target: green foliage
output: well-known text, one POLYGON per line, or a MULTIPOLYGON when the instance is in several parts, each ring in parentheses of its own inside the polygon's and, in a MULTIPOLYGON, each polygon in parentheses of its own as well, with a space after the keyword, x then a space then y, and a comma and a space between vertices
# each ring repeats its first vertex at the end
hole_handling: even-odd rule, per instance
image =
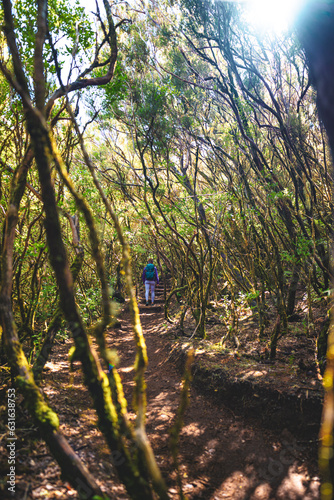
POLYGON ((96 288, 85 288, 85 291, 78 290, 76 294, 77 304, 81 312, 84 322, 88 325, 101 316, 100 290, 98 287, 98 283, 96 283, 96 288))
MULTIPOLYGON (((96 167, 96 174, 123 225, 134 256, 134 268, 138 274, 147 257, 158 252, 164 267, 173 277, 174 285, 183 289, 174 295, 191 309, 199 321, 206 291, 221 299, 222 281, 235 295, 237 305, 241 307, 241 299, 261 305, 266 293, 273 292, 286 303, 288 289, 294 278, 295 266, 300 266, 299 281, 313 283, 312 301, 323 296, 322 290, 328 289, 328 232, 331 213, 329 197, 330 187, 323 160, 326 154, 322 147, 321 130, 316 117, 313 95, 306 93, 297 114, 296 105, 304 89, 304 60, 294 39, 286 39, 277 44, 263 40, 254 41, 253 33, 238 17, 239 7, 200 0, 184 0, 182 12, 164 7, 163 13, 155 8, 150 19, 133 13, 132 23, 122 24, 119 37, 119 55, 112 80, 101 89, 89 90, 91 117, 101 107, 97 125, 90 130, 89 148, 96 167), (289 77, 282 80, 280 72, 283 67, 289 77)), ((21 325, 48 322, 51 315, 48 299, 57 304, 57 294, 46 258, 45 237, 40 220, 29 234, 27 228, 41 209, 40 204, 26 204, 21 232, 15 243, 15 257, 23 260, 18 280, 22 288, 21 296, 15 286, 16 315, 21 325)), ((66 122, 67 113, 57 102, 52 113, 59 113, 62 121, 56 128, 56 138, 68 160, 67 166, 78 192, 83 194, 92 207, 106 254, 109 282, 116 287, 121 250, 115 245, 116 234, 109 221, 90 175, 74 145, 71 128, 66 122)), ((53 1, 49 3, 49 25, 63 65, 72 53, 80 63, 93 46, 92 29, 79 4, 53 1)), ((101 312, 99 285, 91 255, 87 229, 80 215, 81 237, 86 253, 77 291, 78 305, 87 324, 96 320, 101 312)), ((30 72, 32 68, 36 8, 26 0, 20 0, 16 5, 19 46, 30 72)), ((8 83, 0 79, 0 90, 4 120, 2 132, 17 123, 17 137, 21 137, 24 129, 20 121, 22 106, 15 95, 8 95, 8 83)), ((55 173, 59 208, 73 215, 78 207, 55 173)), ((5 169, 1 173, 1 204, 6 206, 11 175, 5 169)), ((48 43, 45 48, 45 66, 52 88, 54 67, 48 43)), ((15 158, 15 166, 23 154, 23 143, 15 149, 4 143, 7 159, 15 158)), ((71 255, 71 234, 68 223, 63 220, 63 231, 71 255)), ((105 75, 105 67, 94 69, 94 77, 105 75)), ((38 189, 37 177, 31 172, 29 182, 38 189)), ((108 53, 101 51, 100 60, 108 60, 108 53)))
MULTIPOLYGON (((50 0, 48 3, 48 20, 50 33, 52 33, 53 41, 60 55, 59 59, 60 65, 64 64, 66 58, 75 54, 81 54, 81 51, 85 52, 91 48, 94 40, 94 33, 84 9, 80 4, 79 0, 68 2, 64 0, 50 0)), ((20 49, 21 57, 29 74, 33 74, 34 58, 35 30, 37 15, 37 4, 33 3, 29 0, 18 0, 15 4, 15 17, 18 41, 20 49)), ((46 72, 51 75, 55 75, 55 66, 51 56, 51 48, 48 42, 45 45, 45 55, 44 59, 46 72)), ((82 61, 82 54, 80 58, 82 61)))
POLYGON ((105 112, 108 110, 109 113, 112 108, 116 116, 117 117, 121 116, 121 110, 125 100, 129 93, 128 86, 129 82, 128 77, 121 64, 117 62, 115 70, 113 79, 104 87, 105 108, 105 112))

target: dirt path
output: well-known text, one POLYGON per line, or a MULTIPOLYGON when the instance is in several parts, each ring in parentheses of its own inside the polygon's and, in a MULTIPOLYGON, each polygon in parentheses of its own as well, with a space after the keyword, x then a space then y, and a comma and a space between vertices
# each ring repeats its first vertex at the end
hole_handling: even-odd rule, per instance
MULTIPOLYGON (((292 500, 311 500, 319 498, 319 481, 316 464, 316 445, 311 446, 307 439, 299 441, 286 429, 277 435, 256 425, 253 419, 248 421, 236 415, 221 403, 192 388, 191 393, 190 406, 186 413, 185 422, 180 441, 180 460, 185 492, 190 499, 269 500, 273 499, 292 500)), ((179 401, 181 374, 171 361, 169 344, 162 311, 141 306, 141 318, 147 346, 149 362, 146 378, 148 389, 147 429, 160 466, 171 487, 170 493, 176 493, 172 478, 168 446, 168 431, 171 426, 179 401)), ((117 344, 122 355, 121 368, 126 395, 131 395, 133 353, 130 348, 124 349, 126 345, 132 346, 129 319, 125 318, 118 336, 117 344)))
MULTIPOLYGON (((316 443, 310 444, 307 438, 295 437, 286 429, 278 434, 262 428, 258 423, 261 419, 246 419, 235 414, 220 402, 192 387, 190 403, 180 441, 180 459, 184 490, 189 500, 201 499, 210 500, 228 499, 233 500, 314 500, 319 498, 319 481, 316 463, 316 443)), ((79 363, 73 373, 69 374, 67 356, 71 341, 57 345, 46 368, 44 387, 50 403, 58 413, 63 431, 76 451, 97 479, 111 500, 124 500, 128 498, 123 487, 115 475, 110 459, 110 453, 96 425, 96 417, 89 394, 83 386, 79 363)), ((156 455, 158 463, 167 482, 172 499, 178 498, 175 482, 175 474, 171 464, 168 441, 168 432, 172 424, 179 402, 181 382, 181 374, 170 355, 171 351, 170 337, 165 326, 161 304, 163 300, 158 296, 155 306, 140 305, 142 323, 148 351, 149 363, 146 374, 148 407, 147 412, 147 431, 156 455)), ((58 499, 77 498, 76 492, 61 481, 59 468, 33 429, 28 427, 22 413, 22 423, 18 419, 17 474, 17 499, 58 499)), ((121 326, 108 333, 109 346, 117 349, 120 355, 120 371, 123 381, 125 393, 130 405, 133 386, 133 364, 135 353, 129 315, 124 312, 120 322, 121 326)), ((2 483, 0 493, 1 498, 9 498, 2 483)), ((4 456, 0 466, 2 471, 6 470, 6 461, 4 456)))

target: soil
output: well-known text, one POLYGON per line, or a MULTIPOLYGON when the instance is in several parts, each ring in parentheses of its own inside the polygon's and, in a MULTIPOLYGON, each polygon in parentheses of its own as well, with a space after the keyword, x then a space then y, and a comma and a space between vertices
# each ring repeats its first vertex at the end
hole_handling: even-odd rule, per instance
MULTIPOLYGON (((219 329, 213 324, 210 342, 180 337, 176 327, 165 322, 160 299, 152 306, 140 305, 141 318, 147 346, 149 362, 146 373, 147 389, 147 431, 159 465, 166 480, 171 498, 179 498, 169 447, 169 434, 179 403, 185 352, 192 345, 196 350, 190 404, 186 412, 179 444, 179 460, 184 492, 188 499, 225 500, 314 500, 320 498, 319 491, 320 482, 317 466, 318 432, 321 408, 322 392, 319 374, 312 367, 314 340, 306 335, 302 342, 294 343, 294 337, 288 338, 281 344, 275 363, 269 364, 266 354, 253 352, 253 347, 219 348, 219 329)), ((69 370, 68 351, 73 342, 68 340, 57 343, 43 373, 43 390, 52 408, 58 412, 62 430, 73 447, 111 500, 124 500, 128 498, 113 469, 109 450, 96 426, 96 417, 89 394, 83 385, 79 363, 75 363, 74 373, 69 370)), ((16 495, 9 497, 5 478, 0 484, 0 498, 35 499, 77 499, 77 492, 61 480, 59 468, 33 427, 18 395, 17 399, 16 444, 16 495)), ((135 353, 129 315, 125 309, 116 328, 108 332, 109 346, 117 349, 120 356, 120 372, 130 409, 133 385, 133 365, 135 353)), ((8 472, 8 462, 5 396, 10 382, 6 373, 2 373, 0 441, 0 468, 3 479, 8 472)), ((257 327, 249 322, 247 330, 249 334, 257 327)))

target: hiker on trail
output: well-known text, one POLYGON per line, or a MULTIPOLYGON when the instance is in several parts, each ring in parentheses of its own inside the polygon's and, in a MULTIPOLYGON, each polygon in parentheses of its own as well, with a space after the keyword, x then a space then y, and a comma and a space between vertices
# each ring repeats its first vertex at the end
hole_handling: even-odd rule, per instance
POLYGON ((149 259, 148 262, 143 271, 142 280, 145 285, 145 291, 146 307, 149 303, 149 293, 151 290, 151 301, 152 305, 154 304, 155 294, 155 287, 159 282, 158 272, 156 267, 153 263, 153 259, 149 259))

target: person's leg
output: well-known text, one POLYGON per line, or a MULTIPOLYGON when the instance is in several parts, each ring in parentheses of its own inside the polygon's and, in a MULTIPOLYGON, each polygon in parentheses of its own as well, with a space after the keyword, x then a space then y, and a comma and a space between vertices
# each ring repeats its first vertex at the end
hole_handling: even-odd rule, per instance
POLYGON ((145 282, 145 293, 146 305, 148 305, 149 295, 150 287, 150 283, 146 281, 145 282))
POLYGON ((152 304, 154 304, 155 296, 155 287, 156 283, 154 281, 151 285, 151 298, 152 304))

